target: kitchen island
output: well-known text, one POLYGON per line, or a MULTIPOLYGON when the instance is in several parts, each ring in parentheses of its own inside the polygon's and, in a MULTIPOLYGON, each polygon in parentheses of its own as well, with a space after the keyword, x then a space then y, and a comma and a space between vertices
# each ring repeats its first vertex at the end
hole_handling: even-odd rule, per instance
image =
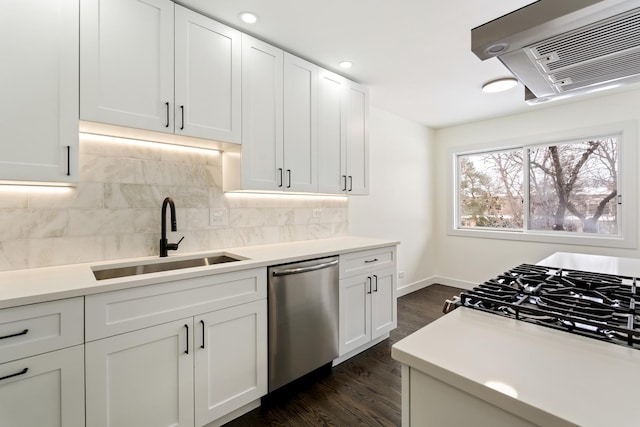
MULTIPOLYGON (((392 349, 392 357, 402 363, 402 426, 510 426, 587 426, 597 427, 638 425, 635 393, 640 376, 640 353, 637 349, 613 344, 464 307, 460 307, 394 345, 392 349)), ((556 253, 537 264, 552 267, 560 267, 636 277, 640 275, 640 260, 602 256, 556 253)))

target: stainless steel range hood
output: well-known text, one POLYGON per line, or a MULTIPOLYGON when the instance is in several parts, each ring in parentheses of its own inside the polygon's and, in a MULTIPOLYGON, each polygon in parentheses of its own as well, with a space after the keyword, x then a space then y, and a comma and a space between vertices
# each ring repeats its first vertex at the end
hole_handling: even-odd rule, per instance
POLYGON ((473 52, 482 60, 497 57, 525 86, 525 98, 528 103, 537 103, 610 88, 633 83, 640 83, 640 0, 540 0, 471 30, 473 52))

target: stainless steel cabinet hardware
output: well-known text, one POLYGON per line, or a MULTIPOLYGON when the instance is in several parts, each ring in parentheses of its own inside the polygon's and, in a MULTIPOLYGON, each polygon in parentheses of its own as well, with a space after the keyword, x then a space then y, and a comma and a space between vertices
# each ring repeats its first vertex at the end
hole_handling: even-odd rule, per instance
POLYGON ((347 191, 352 191, 353 189, 353 180, 352 176, 347 177, 349 178, 349 190, 347 191))
POLYGON ((186 323, 184 326, 186 330, 186 348, 184 352, 185 354, 189 354, 189 327, 186 323))
POLYGON ((347 177, 346 175, 342 175, 342 179, 344 179, 344 186, 342 190, 343 191, 347 191, 347 177))
POLYGON ((371 263, 379 261, 378 260, 378 258, 375 258, 371 260, 366 260, 363 262, 367 263, 371 263))
POLYGON ((166 107, 166 123, 165 127, 167 127, 168 129, 170 122, 170 115, 169 106, 169 102, 167 102, 165 103, 166 107))
POLYGON ((291 188, 291 170, 289 169, 287 169, 287 173, 288 181, 287 188, 291 188))
POLYGON ((4 336, 0 337, 0 341, 2 339, 6 339, 19 336, 26 335, 29 331, 29 329, 25 329, 21 332, 4 336))
POLYGON ((378 277, 377 275, 373 275, 373 277, 375 280, 375 285, 374 292, 378 292, 378 277))
POLYGON ((17 373, 11 374, 6 376, 0 377, 0 381, 7 379, 25 374, 28 372, 28 368, 24 368, 23 370, 17 373))
POLYGON ((181 125, 180 129, 183 130, 184 128, 184 105, 182 105, 180 106, 181 112, 181 125))
POLYGON ((200 320, 200 322, 202 326, 202 343, 200 347, 200 348, 205 349, 205 324, 203 320, 200 320))
POLYGON ((280 187, 280 189, 283 185, 283 168, 278 168, 279 176, 279 182, 278 187, 280 187))

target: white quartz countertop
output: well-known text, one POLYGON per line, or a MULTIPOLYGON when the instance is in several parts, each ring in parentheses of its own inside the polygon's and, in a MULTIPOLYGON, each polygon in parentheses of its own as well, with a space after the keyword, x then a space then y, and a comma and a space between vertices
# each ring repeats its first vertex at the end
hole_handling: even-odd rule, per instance
POLYGON ((159 261, 159 257, 147 257, 51 267, 0 272, 0 308, 72 297, 189 278, 292 262, 400 244, 396 241, 350 236, 335 238, 233 248, 182 254, 173 253, 161 261, 165 262, 208 255, 227 254, 238 257, 243 260, 235 262, 126 277, 97 281, 94 276, 92 268, 107 268, 159 261))
MULTIPOLYGON (((467 308, 460 307, 395 344, 392 349, 392 357, 396 360, 541 426, 623 427, 640 425, 637 407, 637 392, 640 382, 640 350, 629 348, 467 308)), ((557 253, 538 263, 543 265, 624 275, 640 276, 640 260, 564 253, 557 253)))

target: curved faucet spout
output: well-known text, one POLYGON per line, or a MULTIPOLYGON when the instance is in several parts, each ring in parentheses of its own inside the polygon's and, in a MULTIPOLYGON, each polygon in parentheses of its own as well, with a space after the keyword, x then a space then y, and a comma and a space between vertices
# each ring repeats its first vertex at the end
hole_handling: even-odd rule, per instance
POLYGON ((166 197, 163 201, 161 212, 161 228, 160 251, 160 257, 167 257, 167 250, 177 250, 178 246, 182 239, 177 243, 168 243, 166 235, 166 215, 167 205, 170 209, 171 221, 171 231, 177 231, 177 227, 175 205, 173 199, 170 197, 166 197))

